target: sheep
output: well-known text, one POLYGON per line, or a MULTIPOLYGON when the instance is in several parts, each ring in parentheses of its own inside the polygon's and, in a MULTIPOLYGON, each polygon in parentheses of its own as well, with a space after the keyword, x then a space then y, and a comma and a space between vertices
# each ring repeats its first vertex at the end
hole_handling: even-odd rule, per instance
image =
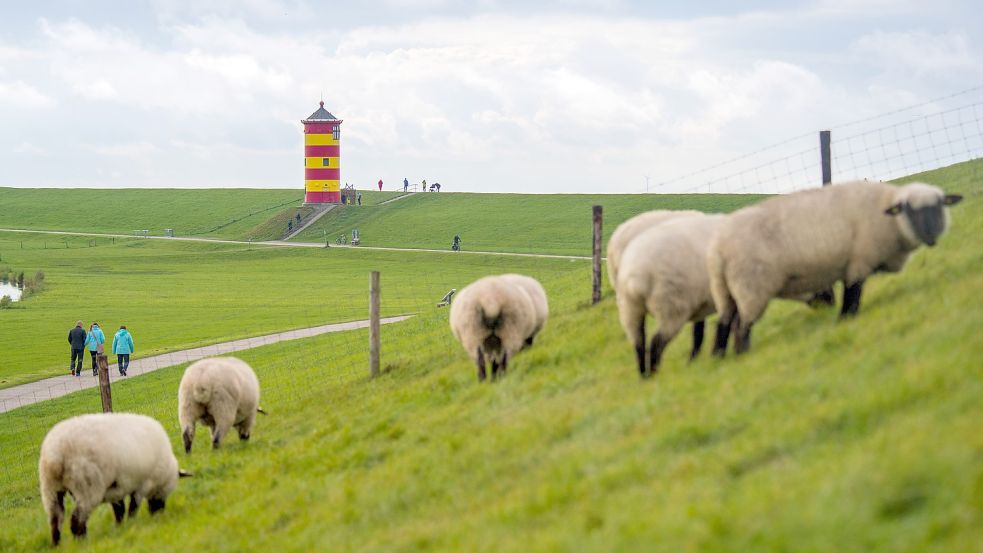
POLYGON ((674 219, 641 231, 625 248, 620 260, 620 269, 615 287, 621 325, 635 349, 639 372, 642 377, 651 376, 657 371, 664 349, 688 320, 693 322, 693 344, 690 360, 697 355, 702 346, 705 318, 715 312, 706 267, 706 256, 710 243, 725 219, 726 215, 707 215, 698 213, 674 219), (645 320, 648 313, 655 315, 659 324, 658 332, 652 337, 648 364, 646 364, 646 342, 645 320))
POLYGON ((508 361, 519 351, 525 347, 536 331, 537 315, 535 302, 523 287, 516 285, 515 280, 498 276, 486 276, 470 284, 460 291, 457 298, 451 306, 449 320, 452 333, 462 345, 477 366, 478 381, 483 381, 486 376, 486 359, 491 361, 493 379, 506 373, 508 361))
POLYGON ((702 212, 693 210, 654 210, 634 216, 618 226, 608 241, 606 253, 606 262, 609 280, 613 289, 617 287, 619 268, 623 252, 627 246, 634 238, 647 229, 678 217, 703 214, 702 212))
POLYGON ((95 507, 104 502, 112 505, 116 522, 121 524, 125 510, 125 497, 130 496, 129 517, 134 517, 145 497, 152 514, 164 509, 166 500, 176 486, 177 478, 191 475, 180 470, 164 428, 154 419, 143 415, 122 413, 80 415, 57 423, 47 434, 42 442, 39 463, 40 494, 43 506, 48 515, 53 545, 59 545, 61 524, 65 513, 63 501, 67 491, 74 499, 76 505, 71 518, 71 532, 78 538, 86 536, 88 518, 95 507))
POLYGON ((549 311, 547 296, 545 290, 539 281, 529 276, 517 274, 505 274, 500 276, 506 280, 512 282, 523 289, 529 296, 532 301, 535 308, 536 320, 532 334, 526 339, 523 349, 532 345, 535 337, 544 327, 548 317, 549 311))
POLYGON ((913 183, 901 186, 869 182, 853 182, 776 197, 736 211, 722 228, 708 258, 712 294, 720 316, 713 354, 724 356, 730 332, 735 334, 735 352, 741 353, 749 350, 751 327, 763 314, 771 297, 785 298, 830 287, 839 280, 845 285, 840 318, 850 317, 858 313, 863 283, 874 272, 900 272, 911 253, 922 244, 934 246, 949 224, 946 206, 957 204, 962 196, 945 194, 939 188, 922 183, 913 183))
POLYGON ((196 424, 199 419, 210 428, 213 448, 218 449, 222 439, 233 425, 237 428, 240 440, 248 441, 257 412, 266 414, 259 406, 260 387, 255 373, 247 363, 235 357, 219 357, 200 360, 189 366, 182 377, 178 392, 179 414, 185 452, 190 454, 195 433, 196 424))

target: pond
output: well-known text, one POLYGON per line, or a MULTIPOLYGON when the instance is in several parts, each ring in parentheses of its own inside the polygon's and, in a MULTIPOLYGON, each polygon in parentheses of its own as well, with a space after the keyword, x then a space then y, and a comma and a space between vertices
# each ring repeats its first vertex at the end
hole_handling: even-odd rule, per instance
POLYGON ((0 297, 6 296, 10 296, 13 301, 18 301, 21 297, 22 291, 14 285, 8 284, 0 283, 0 297))

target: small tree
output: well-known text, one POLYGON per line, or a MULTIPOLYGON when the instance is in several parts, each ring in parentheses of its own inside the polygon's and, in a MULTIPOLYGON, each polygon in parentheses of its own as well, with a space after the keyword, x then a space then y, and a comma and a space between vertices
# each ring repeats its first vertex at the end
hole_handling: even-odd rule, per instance
POLYGON ((34 278, 35 282, 39 284, 43 282, 45 277, 45 274, 41 271, 37 271, 34 278))
POLYGON ((0 309, 6 309, 10 307, 12 303, 12 300, 10 296, 7 295, 3 295, 5 296, 0 297, 0 309))
POLYGON ((18 288, 23 289, 24 287, 24 273, 20 272, 18 276, 18 280, 17 285, 18 288))

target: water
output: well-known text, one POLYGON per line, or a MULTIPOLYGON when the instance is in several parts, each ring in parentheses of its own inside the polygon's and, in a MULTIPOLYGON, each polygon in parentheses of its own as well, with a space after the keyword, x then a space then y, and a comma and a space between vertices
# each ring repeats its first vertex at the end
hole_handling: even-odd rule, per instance
POLYGON ((0 297, 6 296, 10 296, 13 301, 18 301, 21 297, 22 291, 18 288, 10 284, 4 284, 0 283, 0 297))

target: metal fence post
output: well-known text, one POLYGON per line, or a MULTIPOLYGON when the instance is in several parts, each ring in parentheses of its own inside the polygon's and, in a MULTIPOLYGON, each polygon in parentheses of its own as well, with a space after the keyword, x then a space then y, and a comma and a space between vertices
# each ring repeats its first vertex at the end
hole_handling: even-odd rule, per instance
POLYGON ((380 274, 377 270, 370 273, 369 330, 369 362, 370 376, 374 377, 379 374, 380 366, 380 274))
POLYGON ((592 304, 598 303, 601 299, 601 260, 602 238, 602 205, 594 205, 592 209, 593 219, 593 239, 592 276, 592 304))
POLYGON ((105 413, 110 413, 113 411, 110 385, 108 357, 104 354, 97 354, 98 378, 103 411, 105 413))
POLYGON ((831 147, 830 149, 831 134, 829 130, 820 131, 820 151, 821 159, 822 185, 826 186, 830 185, 832 181, 831 174, 831 147))

